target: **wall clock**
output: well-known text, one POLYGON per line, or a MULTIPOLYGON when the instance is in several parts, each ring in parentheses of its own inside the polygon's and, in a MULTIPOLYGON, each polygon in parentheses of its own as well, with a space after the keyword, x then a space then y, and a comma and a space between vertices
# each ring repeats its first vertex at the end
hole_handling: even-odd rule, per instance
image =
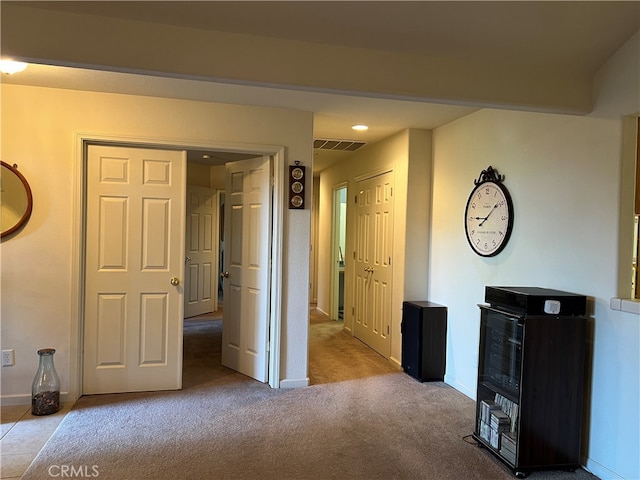
POLYGON ((32 212, 33 205, 33 201, 31 189, 25 177, 19 172, 16 164, 11 165, 3 161, 0 161, 1 165, 0 170, 0 238, 4 238, 13 234, 23 227, 29 219, 32 212))
POLYGON ((299 161, 294 161, 295 165, 289 166, 289 209, 304 209, 305 185, 305 176, 306 170, 304 166, 301 166, 299 161))
POLYGON ((509 192, 502 183, 504 177, 490 166, 487 170, 483 170, 476 181, 474 180, 475 187, 472 191, 468 199, 465 210, 465 231, 467 240, 473 251, 479 255, 487 257, 496 255, 503 250, 507 244, 512 230, 514 218, 512 201, 509 192))

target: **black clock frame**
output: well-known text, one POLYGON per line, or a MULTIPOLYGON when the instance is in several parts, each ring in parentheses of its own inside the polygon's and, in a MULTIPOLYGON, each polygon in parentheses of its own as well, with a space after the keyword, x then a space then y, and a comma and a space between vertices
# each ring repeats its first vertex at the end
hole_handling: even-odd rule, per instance
POLYGON ((500 175, 491 165, 486 170, 482 170, 478 178, 474 182, 474 187, 470 194, 465 207, 465 214, 464 218, 465 230, 465 237, 473 252, 482 257, 492 257, 499 254, 507 245, 512 232, 514 221, 514 211, 512 198, 506 186, 502 183, 504 179, 504 175, 500 175), (473 198, 479 187, 486 183, 492 183, 503 192, 507 205, 509 219, 504 239, 500 246, 493 252, 487 254, 477 251, 470 239, 467 224, 467 219, 469 208, 473 198))
POLYGON ((294 161, 295 165, 289 165, 289 201, 288 203, 289 209, 305 209, 306 179, 306 168, 300 164, 300 161, 294 161))

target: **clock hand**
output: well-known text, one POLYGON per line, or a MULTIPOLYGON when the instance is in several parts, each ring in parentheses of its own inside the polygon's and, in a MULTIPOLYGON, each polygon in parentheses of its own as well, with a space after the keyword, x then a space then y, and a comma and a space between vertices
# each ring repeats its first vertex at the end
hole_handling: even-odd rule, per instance
POLYGON ((485 218, 479 224, 479 226, 482 226, 483 224, 489 217, 498 205, 498 203, 496 203, 485 218))

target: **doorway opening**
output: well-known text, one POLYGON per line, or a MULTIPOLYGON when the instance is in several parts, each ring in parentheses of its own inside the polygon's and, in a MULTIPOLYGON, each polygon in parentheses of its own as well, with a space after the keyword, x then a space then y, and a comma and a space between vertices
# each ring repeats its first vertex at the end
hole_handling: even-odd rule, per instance
MULTIPOLYGON (((250 154, 219 155, 213 152, 202 156, 206 161, 187 164, 187 215, 185 237, 184 351, 185 368, 203 367, 208 365, 219 374, 228 368, 227 373, 237 371, 262 382, 268 381, 269 300, 271 296, 269 289, 271 239, 268 233, 271 224, 272 196, 271 192, 273 160, 270 156, 250 154), (197 348, 216 338, 216 343, 200 353, 197 348), (187 349, 196 348, 197 357, 187 349), (205 338, 208 330, 211 338, 205 338), (200 337, 193 337, 196 331, 200 337)), ((183 370, 183 374, 191 380, 192 375, 183 370)))
POLYGON ((344 322, 345 272, 346 232, 347 218, 347 183, 334 187, 333 192, 332 246, 331 306, 331 319, 344 322))
MULTIPOLYGON (((87 388, 84 374, 90 366, 85 361, 86 322, 85 307, 87 303, 87 293, 86 254, 88 247, 88 238, 86 233, 88 188, 87 173, 90 164, 88 150, 90 145, 107 145, 117 148, 145 148, 183 154, 193 148, 192 143, 173 139, 148 141, 143 138, 123 140, 117 137, 105 135, 79 134, 76 137, 77 184, 78 188, 74 208, 77 213, 74 226, 78 248, 74 249, 77 253, 74 259, 74 281, 80 286, 75 301, 77 308, 72 321, 72 334, 77 340, 72 353, 72 361, 70 367, 74 380, 70 389, 70 398, 77 398, 84 393, 96 393, 87 388)), ((269 227, 262 230, 262 235, 270 236, 270 251, 271 255, 269 317, 267 328, 271 338, 270 349, 265 353, 268 363, 268 384, 273 388, 280 388, 280 348, 282 255, 283 243, 283 202, 274 200, 284 199, 285 191, 284 179, 285 165, 284 148, 267 145, 258 145, 246 144, 233 151, 225 150, 225 154, 239 154, 252 157, 261 156, 269 159, 273 175, 272 180, 272 221, 269 227)), ((170 283, 177 290, 183 289, 185 269, 177 268, 170 283)), ((135 384, 125 388, 114 389, 113 392, 137 391, 141 389, 135 384)), ((178 255, 184 255, 183 241, 174 240, 170 243, 180 246, 178 255)), ((204 148, 214 149, 220 146, 213 143, 200 145, 194 148, 204 148)), ((145 386, 144 391, 166 390, 166 387, 145 386)), ((183 187, 182 199, 185 199, 186 183, 182 175, 183 181, 174 183, 183 187)), ((159 175, 170 170, 157 168, 152 173, 159 175)), ((176 339, 182 345, 183 328, 180 329, 180 336, 176 335, 176 339)), ((172 265, 184 264, 184 258, 172 261, 172 265)), ((175 171, 186 169, 186 161, 175 171)), ((179 318, 181 327, 185 317, 180 313, 179 318)), ((122 160, 116 157, 110 165, 122 160)), ((167 218, 158 214, 154 218, 167 218)), ((178 199, 176 205, 181 204, 183 200, 178 199)), ((92 214, 91 218, 99 218, 92 214)))
MULTIPOLYGON (((188 153, 187 170, 185 248, 185 272, 183 338, 183 361, 182 372, 184 389, 202 386, 222 376, 234 373, 222 365, 221 350, 223 322, 224 284, 221 277, 224 263, 224 212, 225 162, 234 160, 227 154, 220 158, 218 153, 188 153)), ((238 155, 238 159, 245 157, 238 155)))

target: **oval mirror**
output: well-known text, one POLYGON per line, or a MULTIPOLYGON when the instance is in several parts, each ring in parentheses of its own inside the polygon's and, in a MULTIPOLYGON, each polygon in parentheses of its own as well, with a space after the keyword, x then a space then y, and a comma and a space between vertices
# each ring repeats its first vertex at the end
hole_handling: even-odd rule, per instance
POLYGON ((3 238, 17 231, 26 223, 30 216, 32 211, 32 194, 28 183, 24 177, 17 169, 17 165, 12 166, 1 160, 0 174, 0 238, 3 238))

